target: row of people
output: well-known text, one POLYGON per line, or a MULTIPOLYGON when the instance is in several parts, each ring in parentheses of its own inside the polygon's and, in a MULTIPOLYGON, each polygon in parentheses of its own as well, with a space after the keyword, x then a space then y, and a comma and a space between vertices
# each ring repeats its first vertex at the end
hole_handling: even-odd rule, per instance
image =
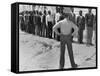
POLYGON ((40 36, 52 38, 52 28, 54 24, 54 21, 53 18, 54 20, 53 16, 52 16, 50 11, 48 11, 48 12, 48 16, 46 11, 44 11, 43 15, 42 12, 36 11, 31 12, 25 11, 25 13, 24 11, 20 17, 19 16, 20 20, 19 18, 20 22, 19 20, 20 24, 21 30, 29 33, 35 34, 40 36))
MULTIPOLYGON (((64 18, 63 16, 64 16, 62 12, 58 11, 57 10, 56 14, 52 15, 50 10, 49 12, 48 10, 48 14, 47 12, 46 9, 43 13, 38 11, 33 11, 29 12, 27 11, 22 13, 22 15, 19 22, 20 22, 21 30, 26 32, 31 33, 35 35, 43 36, 44 37, 53 38, 59 41, 60 41, 60 36, 56 35, 53 31, 52 29, 54 24, 55 24, 61 20, 65 19, 64 18)), ((82 10, 79 11, 79 17, 78 15, 76 19, 76 15, 74 14, 74 10, 75 9, 71 8, 72 13, 70 13, 69 20, 71 21, 79 27, 78 36, 78 42, 80 43, 84 43, 82 42, 83 40, 83 32, 86 27, 87 29, 87 44, 88 44, 92 45, 92 41, 93 29, 94 23, 96 23, 96 15, 95 17, 91 11, 91 9, 88 10, 88 13, 86 13, 85 18, 82 14, 82 10)), ((60 29, 57 30, 60 32, 60 29)), ((72 28, 72 32, 74 31, 72 28)), ((73 36, 72 39, 73 41, 73 36)))
MULTIPOLYGON (((77 18, 77 26, 79 27, 78 36, 78 42, 80 43, 84 43, 82 42, 83 40, 83 32, 85 29, 86 27, 86 33, 87 39, 86 37, 87 45, 94 45, 92 44, 93 30, 96 31, 96 14, 95 16, 92 12, 92 9, 88 9, 88 13, 85 14, 85 18, 82 14, 82 13, 81 9, 79 12, 79 16, 77 18)), ((95 33, 95 35, 96 35, 96 34, 95 33)))

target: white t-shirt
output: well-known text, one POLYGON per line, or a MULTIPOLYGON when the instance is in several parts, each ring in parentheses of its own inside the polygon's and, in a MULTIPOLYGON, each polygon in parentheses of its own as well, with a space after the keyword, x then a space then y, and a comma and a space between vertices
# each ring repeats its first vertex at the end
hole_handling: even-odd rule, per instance
POLYGON ((46 20, 51 22, 52 20, 53 22, 53 16, 51 15, 47 15, 46 18, 46 20))

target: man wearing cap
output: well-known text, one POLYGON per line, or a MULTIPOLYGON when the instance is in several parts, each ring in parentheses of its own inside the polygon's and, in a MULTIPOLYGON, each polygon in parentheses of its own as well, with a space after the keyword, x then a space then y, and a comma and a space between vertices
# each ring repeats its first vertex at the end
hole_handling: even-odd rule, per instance
POLYGON ((78 31, 78 27, 71 21, 69 19, 70 9, 68 9, 66 13, 65 11, 66 14, 64 14, 65 18, 54 25, 53 30, 57 35, 61 35, 60 36, 61 41, 60 39, 61 43, 60 57, 60 67, 58 68, 63 69, 64 68, 65 60, 65 56, 64 58, 65 54, 65 44, 67 44, 68 52, 71 64, 72 68, 76 68, 77 66, 77 64, 75 64, 73 53, 72 46, 72 42, 71 37, 75 35, 78 31), (60 34, 57 29, 60 28, 61 30, 60 34), (73 27, 74 31, 73 34, 71 31, 73 27))

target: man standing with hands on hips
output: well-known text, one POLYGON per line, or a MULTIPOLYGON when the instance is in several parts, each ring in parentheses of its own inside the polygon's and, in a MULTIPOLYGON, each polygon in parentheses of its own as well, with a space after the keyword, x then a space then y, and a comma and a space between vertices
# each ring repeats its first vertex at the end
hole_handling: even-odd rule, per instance
POLYGON ((69 20, 70 12, 71 14, 71 9, 70 8, 66 8, 64 11, 64 16, 65 18, 54 25, 53 30, 57 35, 60 35, 61 41, 60 39, 61 43, 60 56, 60 64, 59 69, 63 69, 64 68, 65 60, 65 46, 67 43, 67 47, 70 60, 72 68, 77 68, 77 66, 79 65, 75 64, 73 53, 72 44, 72 39, 71 41, 72 36, 73 36, 78 32, 78 28, 73 22, 69 20), (60 34, 57 29, 60 28, 61 32, 60 34), (74 29, 74 31, 72 34, 72 29, 74 29))

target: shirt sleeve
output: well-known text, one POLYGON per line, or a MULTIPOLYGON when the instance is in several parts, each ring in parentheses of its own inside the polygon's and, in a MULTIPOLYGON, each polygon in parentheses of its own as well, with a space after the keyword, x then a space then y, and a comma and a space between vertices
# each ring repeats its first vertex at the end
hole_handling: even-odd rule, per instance
POLYGON ((73 26, 74 30, 78 30, 78 26, 77 28, 76 24, 72 23, 72 28, 73 26))

